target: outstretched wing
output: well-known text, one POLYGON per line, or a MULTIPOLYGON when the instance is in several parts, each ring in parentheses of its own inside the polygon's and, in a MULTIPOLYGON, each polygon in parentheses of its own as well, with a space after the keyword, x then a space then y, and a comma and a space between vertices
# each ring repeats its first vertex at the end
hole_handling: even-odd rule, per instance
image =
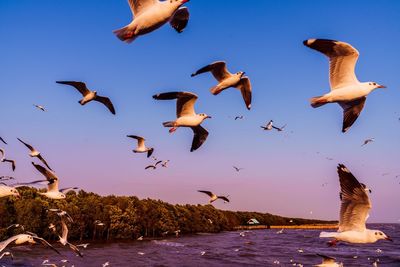
POLYGON ((345 132, 352 126, 359 116, 365 104, 366 98, 367 97, 363 97, 350 102, 339 102, 339 104, 343 109, 343 123, 342 130, 343 134, 345 132))
POLYGON ((180 7, 174 14, 171 19, 170 21, 170 25, 179 33, 183 32, 188 23, 189 17, 190 16, 189 11, 187 7, 180 7))
POLYGON ((240 89, 242 96, 248 110, 250 110, 251 106, 252 96, 252 90, 251 83, 248 77, 243 77, 237 85, 236 87, 239 89, 240 89))
POLYGON ((61 255, 61 253, 54 247, 48 242, 44 239, 40 237, 36 236, 31 236, 34 238, 32 239, 38 240, 45 246, 49 247, 51 249, 56 252, 56 253, 61 255))
POLYGON ((199 125, 195 127, 191 127, 194 133, 191 149, 190 151, 192 152, 198 149, 206 140, 209 134, 207 130, 205 129, 200 125, 199 125))
POLYGON ((108 97, 104 97, 100 96, 97 95, 94 99, 94 100, 103 104, 108 108, 111 113, 115 115, 116 114, 115 109, 111 101, 108 97))
POLYGON ((201 74, 207 72, 211 72, 215 78, 216 79, 219 81, 221 81, 228 77, 232 75, 227 69, 226 64, 224 61, 218 61, 210 64, 196 71, 196 72, 190 75, 193 77, 199 74, 201 74))
POLYGON ((224 200, 226 202, 230 202, 228 198, 224 196, 218 196, 218 198, 224 200))
POLYGON ((70 81, 56 81, 56 83, 68 85, 72 86, 76 89, 84 96, 91 92, 90 91, 86 86, 86 84, 82 82, 70 81))
POLYGON ((177 117, 186 116, 190 116, 195 115, 194 105, 197 99, 197 95, 189 92, 166 92, 168 93, 164 93, 158 94, 153 96, 154 99, 159 100, 168 100, 177 99, 177 103, 176 112, 177 117))
POLYGON ((204 193, 211 197, 213 196, 213 193, 210 191, 198 190, 198 192, 204 193))
POLYGON ((31 145, 26 143, 19 138, 17 138, 20 142, 26 146, 29 150, 34 151, 36 150, 31 146, 31 145))

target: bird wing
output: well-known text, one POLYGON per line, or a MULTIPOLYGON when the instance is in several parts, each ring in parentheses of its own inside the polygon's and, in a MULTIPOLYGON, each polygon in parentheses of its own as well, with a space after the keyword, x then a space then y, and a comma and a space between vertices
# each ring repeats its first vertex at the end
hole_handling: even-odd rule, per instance
POLYGON ((66 188, 63 188, 59 190, 60 192, 65 194, 69 192, 70 191, 78 190, 80 188, 76 187, 70 187, 66 188))
POLYGON ((90 93, 90 91, 86 86, 86 84, 82 82, 70 81, 56 81, 56 83, 68 85, 72 86, 78 90, 83 96, 85 96, 90 93))
POLYGON ((183 32, 188 23, 189 17, 190 16, 189 11, 187 7, 180 7, 174 14, 171 19, 170 21, 170 25, 179 33, 183 32))
POLYGON ((38 240, 44 245, 48 247, 54 251, 58 254, 60 254, 61 255, 59 251, 44 239, 40 237, 36 236, 31 236, 35 239, 38 240))
POLYGON ((243 77, 236 86, 236 88, 240 89, 241 92, 247 108, 249 111, 251 107, 252 93, 252 88, 250 80, 248 77, 243 77))
POLYGON ((43 164, 45 164, 46 167, 50 170, 52 170, 46 161, 41 155, 40 153, 37 157, 43 164))
POLYGON ((160 161, 156 162, 154 166, 156 166, 161 163, 162 163, 161 159, 160 161))
POLYGON ((15 160, 5 159, 2 160, 5 162, 10 162, 12 167, 12 170, 15 171, 16 167, 15 160))
POLYGON ((193 77, 199 74, 205 73, 210 71, 213 75, 219 82, 232 75, 227 69, 226 64, 224 61, 216 61, 218 62, 214 62, 198 70, 190 76, 192 76, 193 77))
POLYGON ((365 104, 366 98, 367 97, 364 97, 348 102, 339 102, 339 104, 343 109, 343 123, 342 130, 343 134, 345 132, 352 126, 359 116, 365 104))
POLYGON ((80 251, 77 247, 77 246, 74 245, 68 242, 67 243, 71 250, 72 250, 78 255, 81 257, 83 257, 82 253, 80 251))
POLYGON ((359 52, 353 47, 347 43, 333 40, 317 39, 310 39, 302 42, 307 46, 324 54, 329 58, 330 64, 330 82, 331 90, 333 90, 346 86, 359 83, 359 82, 355 74, 355 67, 357 60, 359 56, 359 52))
POLYGON ((3 160, 5 156, 5 152, 4 149, 0 148, 0 152, 2 156, 1 159, 2 160, 3 160))
POLYGON ((34 185, 39 184, 45 185, 48 184, 48 180, 36 180, 38 181, 34 181, 26 183, 21 183, 13 184, 12 187, 17 188, 19 187, 30 186, 34 185))
POLYGON ((19 138, 17 138, 21 143, 25 145, 28 149, 32 151, 32 152, 36 150, 31 146, 31 145, 26 143, 19 138))
POLYGON ((340 182, 341 192, 341 203, 340 214, 339 227, 338 232, 349 231, 349 230, 362 231, 366 229, 366 222, 368 215, 369 211, 372 206, 368 195, 361 184, 359 182, 347 168, 342 164, 338 164, 338 173, 340 182))
POLYGON ((14 236, 13 236, 1 242, 0 243, 0 252, 2 252, 8 245, 16 240, 24 234, 19 234, 14 236))
POLYGON ((65 221, 63 217, 61 217, 61 219, 62 233, 61 238, 67 241, 68 235, 68 228, 65 221))
POLYGON ((214 195, 211 191, 198 190, 198 192, 204 193, 211 197, 214 195))
POLYGON ((94 99, 94 100, 103 104, 108 108, 111 113, 115 115, 116 114, 115 109, 111 101, 108 97, 104 97, 100 96, 97 95, 94 99))
POLYGON ((7 142, 5 142, 5 140, 1 137, 0 136, 0 141, 4 143, 5 144, 7 144, 7 142))
POLYGON ((145 139, 142 137, 134 135, 127 135, 127 137, 132 138, 137 140, 138 144, 138 148, 143 148, 144 150, 145 146, 145 139))
POLYGON ((128 3, 132 12, 133 17, 134 16, 137 16, 151 6, 158 2, 158 0, 128 0, 128 3))
POLYGON ((157 168, 153 165, 148 165, 150 166, 145 167, 145 170, 152 168, 152 169, 156 169, 157 168))
POLYGON ((58 191, 58 178, 55 174, 55 173, 47 169, 40 165, 38 165, 32 162, 32 164, 41 174, 45 176, 49 183, 48 184, 48 191, 58 191))
POLYGON ((228 198, 224 196, 218 196, 218 198, 223 200, 227 202, 230 202, 228 198))
POLYGON ((154 148, 152 148, 148 150, 147 153, 147 158, 148 158, 153 154, 154 150, 154 148))
POLYGON ((195 127, 191 127, 194 133, 191 149, 190 151, 192 152, 198 149, 206 140, 209 134, 207 130, 205 129, 200 125, 199 125, 195 127))
POLYGON ((166 92, 168 93, 164 93, 158 94, 153 96, 154 99, 159 100, 168 100, 177 99, 177 103, 176 112, 177 117, 186 116, 190 116, 195 115, 194 105, 197 99, 197 95, 189 92, 166 92))

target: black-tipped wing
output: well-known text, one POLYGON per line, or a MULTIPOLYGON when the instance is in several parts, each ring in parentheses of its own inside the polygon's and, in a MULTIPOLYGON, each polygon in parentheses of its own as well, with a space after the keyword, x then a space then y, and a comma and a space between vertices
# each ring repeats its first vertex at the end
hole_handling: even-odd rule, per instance
POLYGON ((72 86, 78 90, 83 96, 87 96, 86 95, 91 92, 90 91, 86 86, 86 84, 82 82, 70 81, 56 81, 56 83, 68 85, 72 86))
POLYGON ((319 39, 310 39, 303 42, 304 45, 320 52, 324 54, 328 57, 330 62, 330 84, 332 90, 346 86, 358 83, 358 80, 355 74, 355 67, 357 60, 359 56, 359 52, 353 47, 347 43, 333 40, 319 39))
POLYGON ((145 169, 145 170, 150 169, 155 169, 157 168, 153 165, 148 165, 150 166, 146 166, 145 169))
POLYGON ((199 125, 200 126, 192 127, 191 128, 194 133, 191 149, 190 151, 192 152, 198 149, 206 140, 209 134, 208 131, 201 126, 199 125))
POLYGON ((11 165, 12 171, 15 171, 16 167, 16 165, 15 160, 5 159, 3 159, 4 162, 8 162, 12 164, 11 165))
POLYGON ((189 92, 166 92, 168 93, 164 93, 158 94, 153 96, 154 99, 159 100, 170 100, 177 99, 177 103, 176 112, 177 117, 186 116, 190 116, 195 115, 194 105, 197 99, 197 95, 189 92))
POLYGON ((148 150, 147 153, 147 158, 148 158, 153 154, 154 150, 153 148, 152 148, 148 150))
POLYGON ((66 194, 71 191, 74 191, 80 189, 77 187, 69 187, 67 188, 63 188, 59 190, 60 192, 66 194))
POLYGON ((28 144, 20 139, 21 138, 17 138, 20 142, 26 146, 29 150, 34 151, 36 150, 29 144, 28 144))
POLYGON ((80 251, 77 247, 77 246, 74 245, 68 242, 67 245, 68 243, 69 248, 75 252, 75 253, 81 257, 83 257, 82 253, 80 251))
POLYGON ((228 198, 224 196, 218 196, 218 198, 224 200, 226 202, 230 202, 228 198))
POLYGON ((189 11, 187 7, 180 7, 174 14, 171 19, 170 21, 170 25, 179 33, 183 32, 183 31, 186 27, 188 23, 190 14, 189 15, 189 11))
POLYGON ((111 113, 115 115, 116 113, 115 114, 115 109, 111 101, 108 97, 96 96, 94 99, 94 100, 99 102, 103 104, 108 108, 111 113))
POLYGON ((240 81, 236 87, 239 89, 240 89, 242 96, 248 110, 250 110, 251 106, 252 96, 252 88, 251 83, 248 77, 243 77, 240 81))
POLYGON ((161 159, 160 161, 157 161, 154 166, 156 166, 161 163, 162 163, 161 159))
POLYGON ((48 247, 54 251, 58 254, 62 255, 61 254, 55 247, 54 247, 48 242, 44 239, 40 237, 36 236, 32 236, 35 240, 39 240, 43 245, 48 247))
POLYGON ((203 193, 204 193, 211 197, 214 195, 213 193, 209 191, 199 190, 197 191, 203 193))
POLYGON ((218 61, 210 64, 196 71, 195 73, 191 74, 192 77, 207 72, 211 72, 215 78, 216 79, 219 81, 221 81, 228 77, 232 75, 227 69, 226 64, 226 63, 222 61, 218 61))
POLYGON ((353 230, 354 231, 364 231, 366 228, 366 221, 369 215, 369 211, 372 206, 368 195, 364 188, 348 169, 343 164, 339 164, 337 168, 338 173, 339 177, 341 190, 340 194, 341 198, 341 204, 339 226, 338 232, 353 230))
POLYGON ((50 166, 48 164, 46 160, 39 154, 37 157, 48 169, 52 170, 50 166))
POLYGON ((339 104, 343 109, 343 123, 342 130, 343 134, 345 132, 352 126, 359 116, 365 104, 366 98, 367 97, 362 97, 362 98, 349 102, 340 102, 339 104))
POLYGON ((7 145, 7 142, 1 137, 0 136, 0 141, 7 145))

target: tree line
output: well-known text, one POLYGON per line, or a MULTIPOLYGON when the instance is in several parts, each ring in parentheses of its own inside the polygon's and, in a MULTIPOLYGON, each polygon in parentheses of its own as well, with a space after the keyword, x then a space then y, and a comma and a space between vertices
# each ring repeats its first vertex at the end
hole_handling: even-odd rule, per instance
POLYGON ((64 200, 53 200, 45 198, 39 195, 37 190, 23 187, 18 189, 21 195, 21 199, 9 198, 0 198, 0 241, 17 233, 22 233, 20 228, 6 228, 13 224, 19 224, 24 226, 25 230, 35 233, 48 240, 57 240, 55 235, 48 227, 52 223, 58 226, 59 219, 55 213, 46 211, 54 207, 68 212, 74 221, 69 226, 69 240, 81 240, 136 239, 140 236, 154 238, 172 234, 179 229, 181 234, 192 234, 200 232, 214 233, 233 230, 236 226, 245 225, 249 219, 254 218, 264 225, 282 225, 328 223, 324 221, 295 218, 287 218, 267 213, 218 210, 211 205, 173 205, 160 200, 146 199, 139 199, 134 196, 102 196, 81 190, 77 193, 69 192, 64 200))

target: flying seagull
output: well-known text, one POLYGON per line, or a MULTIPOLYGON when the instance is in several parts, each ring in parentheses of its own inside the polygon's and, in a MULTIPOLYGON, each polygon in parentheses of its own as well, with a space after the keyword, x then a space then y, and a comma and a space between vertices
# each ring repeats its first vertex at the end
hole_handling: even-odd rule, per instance
POLYGON ((47 110, 41 105, 33 104, 36 108, 44 112, 47 110))
POLYGON ((7 145, 7 142, 1 137, 0 136, 0 141, 7 145))
POLYGON ((208 136, 208 131, 200 125, 204 120, 211 117, 203 113, 196 114, 194 109, 194 105, 198 97, 194 94, 189 92, 169 92, 158 94, 153 96, 154 99, 159 100, 168 100, 177 99, 177 103, 176 108, 177 119, 175 121, 163 122, 164 127, 172 127, 169 131, 171 133, 175 131, 179 127, 189 127, 194 131, 194 135, 190 152, 192 152, 199 148, 206 140, 208 136))
POLYGON ((146 166, 145 168, 146 170, 152 168, 150 169, 154 169, 152 170, 156 169, 157 165, 163 162, 161 160, 155 163, 156 164, 146 166))
POLYGON ((188 8, 181 6, 190 0, 171 0, 167 1, 151 0, 128 0, 129 5, 133 16, 134 17, 131 23, 120 29, 113 31, 120 40, 129 43, 133 42, 137 37, 151 32, 159 28, 168 22, 179 33, 181 33, 187 25, 189 18, 189 13, 188 8))
POLYGON ((26 146, 31 152, 28 154, 32 157, 36 157, 44 164, 45 164, 48 169, 52 170, 48 164, 43 157, 42 157, 40 152, 30 145, 31 144, 26 143, 19 138, 17 138, 20 142, 26 146))
POLYGON ((240 167, 233 166, 233 167, 236 171, 237 172, 238 172, 244 168, 238 168, 240 167))
POLYGON ((12 253, 7 251, 5 252, 0 255, 0 259, 1 259, 5 256, 10 256, 13 261, 13 259, 14 257, 12 253))
POLYGON ((46 177, 46 179, 48 182, 48 188, 46 192, 44 193, 40 193, 38 194, 43 195, 51 199, 55 199, 57 200, 66 198, 66 196, 63 189, 59 190, 59 179, 55 173, 54 172, 47 169, 40 165, 38 165, 32 162, 32 164, 42 175, 46 177))
POLYGON ((319 237, 328 238, 335 238, 329 243, 334 246, 338 241, 342 241, 350 243, 374 243, 381 239, 392 241, 393 240, 381 231, 377 230, 371 230, 366 228, 366 221, 369 216, 369 211, 372 206, 368 193, 369 189, 358 181, 348 169, 343 164, 339 164, 337 168, 341 189, 340 196, 341 202, 339 226, 338 232, 321 232, 319 237))
POLYGON ((0 252, 1 252, 10 244, 14 242, 17 245, 28 243, 35 244, 36 242, 35 240, 39 241, 44 245, 50 248, 57 253, 60 254, 58 250, 56 249, 50 244, 45 240, 43 238, 39 237, 35 234, 28 232, 25 234, 19 234, 11 237, 1 242, 0 243, 0 252))
POLYGON ((168 164, 170 160, 166 160, 162 162, 161 165, 162 167, 167 168, 168 167, 167 164, 168 164))
MULTIPOLYGON (((59 235, 58 234, 59 240, 59 241, 63 246, 68 245, 70 249, 74 251, 75 253, 81 257, 83 257, 83 256, 78 248, 74 245, 68 242, 67 238, 68 236, 68 228, 65 219, 66 217, 70 222, 71 220, 71 219, 69 215, 68 216, 66 212, 61 212, 57 213, 60 218, 62 228, 62 232, 61 236, 59 235)), ((53 229, 54 233, 56 231, 55 226, 53 229)))
POLYGON ((337 263, 335 258, 320 254, 318 254, 316 255, 322 257, 323 260, 321 264, 315 265, 313 266, 320 267, 343 267, 343 264, 341 263, 337 263))
POLYGON ((367 95, 377 88, 384 88, 386 87, 375 82, 359 82, 355 74, 355 66, 360 53, 357 50, 349 44, 344 42, 332 40, 320 39, 308 39, 303 42, 304 45, 325 54, 329 58, 330 64, 330 82, 331 92, 321 96, 311 98, 311 107, 316 108, 329 103, 337 103, 343 108, 344 112, 342 131, 344 133, 350 128, 357 119, 363 109, 367 95))
POLYGON ((273 120, 271 120, 264 126, 260 126, 262 129, 267 130, 272 130, 274 126, 273 125, 273 120))
POLYGON ((72 86, 76 89, 81 93, 83 97, 79 102, 81 105, 85 105, 87 103, 92 101, 93 100, 99 102, 103 104, 108 108, 111 113, 115 115, 115 110, 113 105, 110 99, 109 98, 97 95, 97 91, 92 91, 87 88, 86 84, 82 82, 70 81, 56 81, 56 83, 68 85, 72 86))
POLYGON ((365 140, 364 140, 363 144, 360 146, 364 146, 375 141, 375 138, 370 138, 365 140))
POLYGON ((11 160, 6 158, 5 156, 5 152, 4 149, 0 148, 1 157, 0 162, 9 162, 11 165, 12 171, 15 171, 16 167, 16 163, 15 160, 11 160))
POLYGON ((214 77, 219 83, 215 86, 210 89, 210 90, 213 95, 217 95, 222 92, 222 91, 231 87, 237 88, 241 91, 243 99, 248 110, 250 110, 251 106, 252 94, 252 88, 249 77, 245 76, 245 72, 240 71, 234 74, 229 72, 224 61, 218 61, 210 64, 196 71, 195 73, 191 74, 192 77, 207 72, 211 72, 214 77))
POLYGON ((237 116, 233 119, 235 120, 239 120, 238 119, 242 120, 244 117, 242 114, 241 116, 237 116))
POLYGON ((210 197, 209 202, 210 204, 218 199, 221 199, 225 201, 223 202, 229 202, 229 199, 227 197, 223 196, 218 196, 213 193, 209 191, 198 190, 198 192, 200 192, 206 194, 210 197))
POLYGON ((145 139, 142 137, 134 135, 127 135, 127 137, 132 138, 137 140, 137 147, 132 151, 135 153, 146 153, 147 151, 147 158, 148 158, 153 154, 154 150, 154 148, 149 148, 145 146, 145 139))

